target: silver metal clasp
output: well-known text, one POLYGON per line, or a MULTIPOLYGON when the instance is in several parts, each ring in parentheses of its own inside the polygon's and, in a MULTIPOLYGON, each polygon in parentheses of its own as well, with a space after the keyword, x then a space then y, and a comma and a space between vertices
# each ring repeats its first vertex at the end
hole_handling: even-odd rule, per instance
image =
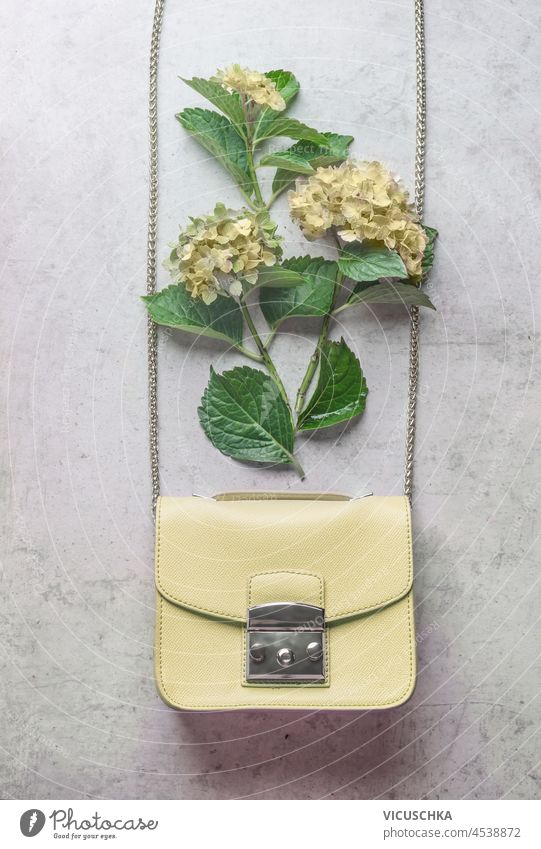
POLYGON ((248 611, 246 673, 247 682, 263 682, 276 683, 293 682, 320 683, 325 680, 325 614, 323 608, 298 602, 272 602, 251 607, 248 611))

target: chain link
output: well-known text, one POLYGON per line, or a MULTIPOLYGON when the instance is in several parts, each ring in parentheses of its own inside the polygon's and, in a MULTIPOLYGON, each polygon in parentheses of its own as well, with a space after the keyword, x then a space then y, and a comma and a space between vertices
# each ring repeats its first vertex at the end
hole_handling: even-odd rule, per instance
MULTIPOLYGON (((158 196, 158 67, 160 40, 164 12, 165 0, 156 0, 151 41, 149 87, 149 195, 146 292, 151 295, 156 292, 156 259, 158 196)), ((425 41, 424 30, 424 0, 414 0, 415 4, 416 99, 415 195, 415 207, 420 220, 423 216, 425 180, 426 99, 425 41)), ((410 345, 408 399, 406 421, 406 440, 404 486, 404 493, 411 502, 413 487, 413 468, 415 440, 417 390, 419 370, 419 308, 413 305, 410 309, 410 345)), ((158 347, 157 326, 149 316, 147 334, 148 358, 149 433, 152 487, 152 506, 155 513, 160 490, 157 393, 158 347)))

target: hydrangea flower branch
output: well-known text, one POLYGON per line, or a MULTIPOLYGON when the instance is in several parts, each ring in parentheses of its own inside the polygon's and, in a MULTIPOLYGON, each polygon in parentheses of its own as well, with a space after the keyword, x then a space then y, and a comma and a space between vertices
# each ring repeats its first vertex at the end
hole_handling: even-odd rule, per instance
POLYGON ((201 426, 214 446, 228 457, 270 465, 288 464, 305 477, 294 451, 296 435, 351 420, 364 412, 368 390, 359 361, 346 342, 329 340, 333 315, 362 303, 412 304, 434 308, 421 286, 433 262, 436 231, 419 222, 405 186, 379 162, 356 162, 347 157, 353 137, 317 130, 285 114, 301 87, 293 74, 283 70, 261 73, 235 64, 207 79, 183 80, 221 111, 187 107, 177 117, 183 127, 222 164, 237 184, 245 205, 234 211, 217 202, 212 213, 191 220, 180 233, 165 264, 173 284, 143 299, 155 323, 222 340, 267 371, 244 365, 218 374, 211 366, 209 381, 198 410, 201 426), (269 349, 275 336, 288 317, 321 317, 319 336, 292 406, 269 349), (268 211, 286 188, 291 216, 309 242, 331 234, 337 246, 337 261, 311 256, 284 258, 282 241, 268 211), (259 168, 275 168, 270 198, 265 201, 257 175, 259 168), (249 299, 256 297, 269 329, 263 340, 250 309, 249 299), (292 139, 294 144, 277 152, 256 153, 265 142, 276 137, 292 139))

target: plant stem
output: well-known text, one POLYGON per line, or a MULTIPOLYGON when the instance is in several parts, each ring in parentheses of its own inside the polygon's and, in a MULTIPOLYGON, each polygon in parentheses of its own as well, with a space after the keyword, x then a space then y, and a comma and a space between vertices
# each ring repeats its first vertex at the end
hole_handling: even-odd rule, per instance
POLYGON ((309 388, 320 360, 322 347, 327 337, 330 318, 330 314, 326 314, 323 320, 320 332, 316 346, 310 358, 308 366, 296 396, 295 411, 298 415, 302 410, 304 406, 306 394, 309 388))
MULTIPOLYGON (((246 129, 246 147, 248 171, 252 180, 256 201, 259 206, 264 207, 265 202, 261 192, 254 165, 253 152, 253 122, 247 97, 242 94, 241 101, 245 121, 246 129)), ((250 201, 250 205, 253 209, 255 207, 250 201)), ((246 197, 244 190, 243 193, 246 197)))
POLYGON ((298 391, 295 404, 295 412, 298 414, 303 410, 305 401, 306 394, 310 386, 317 368, 320 361, 323 346, 327 339, 328 333, 336 296, 342 283, 343 275, 339 270, 336 277, 331 304, 323 319, 317 343, 298 391))
POLYGON ((299 462, 293 454, 291 454, 291 464, 301 479, 303 481, 305 477, 305 473, 303 468, 299 462))
POLYGON ((260 352, 262 361, 265 363, 271 377, 275 383, 289 410, 290 408, 289 401, 285 389, 277 371, 273 361, 260 336, 256 328, 246 303, 241 299, 240 303, 242 312, 257 347, 260 352))
POLYGON ((272 328, 266 337, 264 344, 265 348, 268 350, 277 332, 277 327, 272 328))
POLYGON ((245 356, 257 362, 263 362, 263 358, 261 355, 254 352, 245 347, 244 345, 239 344, 235 346, 237 350, 245 356))
MULTIPOLYGON (((251 332, 253 338, 261 354, 260 360, 264 362, 272 379, 277 387, 283 400, 284 400, 293 424, 293 417, 290 404, 285 389, 267 349, 258 332, 248 308, 242 297, 240 303, 241 309, 245 320, 251 332)), ((289 454, 291 464, 301 479, 304 480, 305 476, 305 472, 293 453, 289 454)), ((272 331, 267 341, 267 345, 274 333, 272 331)))
POLYGON ((268 201, 266 205, 268 209, 272 208, 271 207, 277 199, 285 190, 289 186, 284 186, 271 194, 268 201))
MULTIPOLYGON (((295 411, 298 415, 302 410, 304 406, 306 394, 309 388, 320 360, 323 346, 327 339, 330 322, 333 313, 336 297, 344 278, 342 272, 338 271, 336 278, 330 307, 323 320, 316 347, 311 357, 305 374, 298 391, 295 404, 295 411)), ((342 248, 340 241, 334 228, 332 232, 337 248, 339 255, 342 248)))
POLYGON ((255 205, 254 203, 247 193, 239 186, 239 189, 247 205, 252 211, 257 212, 259 211, 260 207, 255 205))
POLYGON ((265 206, 265 202, 261 192, 256 172, 254 165, 252 143, 250 138, 247 143, 247 157, 248 169, 253 182, 256 201, 263 207, 265 206))

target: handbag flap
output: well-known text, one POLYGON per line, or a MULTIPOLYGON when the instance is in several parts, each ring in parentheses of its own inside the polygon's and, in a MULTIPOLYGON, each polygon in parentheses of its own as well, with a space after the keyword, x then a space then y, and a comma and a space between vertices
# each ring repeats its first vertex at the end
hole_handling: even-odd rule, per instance
POLYGON ((245 622, 250 593, 256 576, 268 575, 276 589, 276 601, 311 601, 307 598, 286 599, 291 592, 323 586, 326 622, 342 620, 384 607, 400 599, 410 591, 412 583, 412 546, 409 502, 406 497, 398 496, 327 500, 325 495, 292 498, 243 493, 240 498, 160 497, 156 517, 156 581, 158 592, 170 602, 221 619, 245 622))

